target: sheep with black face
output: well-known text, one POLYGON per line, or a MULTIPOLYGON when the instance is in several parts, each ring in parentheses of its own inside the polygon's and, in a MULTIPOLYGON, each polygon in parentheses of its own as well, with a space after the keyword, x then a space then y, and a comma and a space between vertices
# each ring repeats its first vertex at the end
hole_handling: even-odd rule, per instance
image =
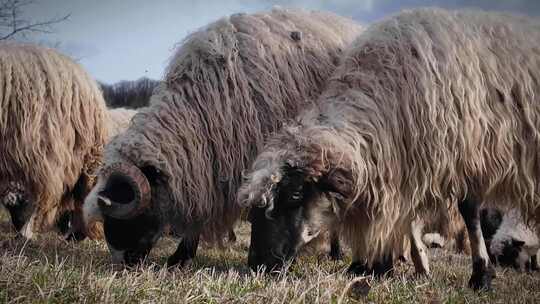
POLYGON ((127 131, 114 138, 105 148, 105 163, 98 175, 98 181, 85 203, 86 222, 103 221, 106 239, 114 261, 132 264, 146 257, 167 226, 172 236, 183 238, 177 250, 168 260, 169 265, 181 265, 194 257, 200 237, 210 241, 219 240, 231 229, 241 210, 234 199, 241 180, 241 172, 249 166, 263 144, 266 135, 279 129, 283 122, 293 117, 322 91, 324 84, 337 65, 342 51, 361 30, 354 21, 328 13, 296 10, 274 10, 270 12, 251 14, 237 14, 220 20, 190 35, 179 47, 168 66, 164 81, 154 92, 150 106, 141 110, 133 119, 127 131))
POLYGON ((480 213, 481 227, 485 240, 487 249, 492 263, 507 267, 512 267, 519 271, 532 270, 538 270, 538 264, 537 257, 540 247, 540 242, 536 232, 524 222, 519 210, 515 209, 505 212, 495 208, 483 208, 480 213))
MULTIPOLYGON (((522 209, 525 218, 540 217, 537 201, 540 176, 538 153, 540 149, 540 108, 536 104, 540 92, 540 36, 538 22, 533 19, 492 13, 422 9, 405 12, 373 25, 360 35, 348 51, 316 104, 298 116, 297 120, 272 137, 256 159, 237 197, 243 206, 251 206, 252 232, 249 260, 252 267, 264 266, 273 268, 294 257, 298 248, 329 227, 340 225, 344 240, 351 246, 353 258, 349 271, 355 274, 392 271, 392 252, 408 233, 414 242, 421 236, 412 229, 414 216, 436 210, 445 210, 447 201, 456 202, 467 227, 474 269, 469 284, 476 289, 490 288, 494 270, 490 263, 480 227, 479 208, 485 202, 505 202, 522 209)), ((426 252, 412 251, 412 258, 417 266, 426 252)))

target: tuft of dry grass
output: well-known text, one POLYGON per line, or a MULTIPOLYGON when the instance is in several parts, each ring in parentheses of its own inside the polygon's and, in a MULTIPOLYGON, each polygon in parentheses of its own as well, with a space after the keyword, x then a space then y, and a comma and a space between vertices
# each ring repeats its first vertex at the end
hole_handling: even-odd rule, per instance
POLYGON ((323 254, 302 256, 288 271, 272 276, 252 272, 246 265, 249 236, 249 225, 242 225, 237 229, 238 241, 228 248, 222 249, 203 246, 199 249, 198 256, 190 266, 172 271, 164 268, 167 255, 174 251, 176 243, 173 239, 163 238, 144 265, 128 270, 110 264, 106 245, 102 242, 86 240, 80 243, 67 243, 54 234, 41 235, 36 241, 28 242, 16 238, 3 209, 0 216, 0 301, 7 303, 65 303, 69 302, 90 303, 332 303, 537 303, 540 295, 540 275, 498 269, 493 292, 475 293, 466 286, 470 272, 468 257, 435 250, 431 254, 433 265, 431 278, 415 277, 412 264, 398 265, 395 277, 380 279, 368 278, 354 282, 343 273, 351 259, 337 262, 330 261, 323 254))

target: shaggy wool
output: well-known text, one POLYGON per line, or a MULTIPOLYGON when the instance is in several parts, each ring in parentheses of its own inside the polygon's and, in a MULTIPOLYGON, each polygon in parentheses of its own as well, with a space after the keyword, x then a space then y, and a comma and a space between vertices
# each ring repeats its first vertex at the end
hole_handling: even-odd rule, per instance
MULTIPOLYGON (((75 199, 71 192, 78 181, 88 186, 84 191, 89 191, 91 177, 101 160, 103 147, 107 134, 104 122, 106 108, 100 91, 95 81, 76 63, 67 57, 51 49, 31 45, 3 41, 0 45, 0 144, 0 190, 13 182, 23 185, 30 201, 35 204, 30 227, 37 231, 49 228, 54 222, 58 211, 74 209, 75 199)), ((81 198, 75 203, 82 205, 81 198)))
POLYGON ((302 113, 296 124, 292 124, 271 139, 256 161, 247 183, 240 194, 246 204, 259 202, 264 192, 280 179, 284 162, 304 168, 311 180, 325 179, 336 182, 335 187, 347 198, 342 201, 341 216, 345 239, 350 242, 355 256, 372 262, 397 246, 414 216, 425 211, 445 210, 448 200, 456 202, 466 197, 477 202, 510 202, 523 210, 525 217, 540 216, 538 195, 540 136, 540 33, 537 20, 509 15, 471 11, 450 11, 439 9, 419 9, 404 12, 372 25, 352 44, 315 107, 302 113))
POLYGON ((250 14, 237 14, 219 20, 190 35, 180 45, 168 65, 163 83, 157 88, 149 106, 135 115, 127 131, 114 139, 106 148, 106 165, 124 161, 140 168, 153 167, 164 182, 152 188, 152 205, 149 212, 159 212, 163 221, 172 225, 172 230, 178 233, 201 226, 203 238, 214 240, 227 232, 240 213, 235 198, 243 170, 249 166, 263 144, 264 138, 281 127, 284 121, 293 117, 321 92, 326 81, 337 66, 343 50, 360 33, 361 27, 351 20, 328 13, 299 10, 276 9, 269 12, 250 14))

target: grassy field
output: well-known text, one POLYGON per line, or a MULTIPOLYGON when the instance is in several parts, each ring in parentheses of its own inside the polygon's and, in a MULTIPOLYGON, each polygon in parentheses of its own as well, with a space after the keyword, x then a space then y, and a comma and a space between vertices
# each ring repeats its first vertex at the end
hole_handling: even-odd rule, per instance
POLYGON ((342 273, 349 263, 349 258, 339 262, 331 262, 323 255, 305 255, 286 273, 270 276, 251 272, 245 265, 249 238, 249 226, 243 225, 237 229, 238 241, 227 249, 201 247, 197 258, 189 267, 172 271, 163 268, 167 256, 176 248, 172 239, 162 239, 146 264, 135 269, 127 270, 110 264, 106 246, 103 242, 87 241, 78 244, 65 242, 54 234, 41 235, 36 241, 28 242, 16 238, 3 209, 0 213, 0 302, 11 303, 132 303, 136 302, 153 303, 415 303, 538 303, 540 299, 540 274, 522 274, 509 270, 498 269, 493 292, 474 293, 465 286, 470 272, 468 257, 446 253, 440 249, 432 251, 432 278, 415 278, 412 265, 408 264, 399 265, 395 277, 378 280, 369 278, 353 281, 342 273))

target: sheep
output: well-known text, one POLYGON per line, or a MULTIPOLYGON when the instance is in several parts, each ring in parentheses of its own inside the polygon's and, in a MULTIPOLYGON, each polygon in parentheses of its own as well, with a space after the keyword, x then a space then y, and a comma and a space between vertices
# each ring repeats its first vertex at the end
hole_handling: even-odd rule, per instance
MULTIPOLYGON (((85 238, 87 233, 92 239, 103 239, 103 233, 102 228, 98 225, 94 225, 87 231, 83 229, 74 229, 73 227, 84 227, 82 216, 79 212, 75 213, 69 212, 63 215, 57 222, 56 226, 59 232, 68 240, 81 240, 85 238)), ((132 118, 137 112, 137 110, 122 108, 113 108, 107 110, 106 117, 107 138, 106 142, 108 142, 117 135, 123 132, 127 129, 132 118)))
MULTIPOLYGON (((251 206, 252 234, 248 262, 252 268, 263 266, 271 269, 281 266, 284 260, 293 258, 298 249, 328 227, 341 226, 344 240, 350 244, 354 258, 348 271, 354 275, 374 270, 374 265, 388 261, 392 250, 410 232, 414 216, 445 209, 448 200, 456 202, 467 227, 473 264, 469 286, 475 289, 489 289, 495 272, 489 260, 479 223, 479 208, 483 202, 512 202, 513 206, 522 210, 526 219, 540 214, 536 198, 539 171, 540 108, 534 103, 540 92, 540 32, 534 19, 492 13, 435 9, 419 9, 404 12, 372 25, 356 39, 342 60, 317 102, 298 116, 296 120, 271 137, 254 162, 238 194, 238 201, 243 206, 251 206)), ((413 261, 422 261, 422 255, 413 251, 413 261)), ((420 236, 412 234, 415 242, 420 236)))
POLYGON ((507 213, 495 208, 483 208, 480 212, 481 227, 485 242, 491 262, 496 265, 498 264, 508 267, 512 267, 520 271, 531 270, 538 270, 537 254, 540 248, 540 243, 536 231, 527 226, 522 217, 519 209, 511 209, 507 213))
MULTIPOLYGON (((56 218, 55 226, 59 233, 69 240, 81 240, 85 238, 87 232, 89 232, 90 236, 95 239, 103 237, 99 227, 94 227, 88 231, 85 231, 81 216, 77 213, 66 211, 56 218)), ((11 181, 4 190, 4 193, 0 193, 0 203, 8 208, 14 213, 17 208, 23 208, 31 203, 29 200, 30 195, 24 185, 11 181)), ((132 117, 138 111, 134 110, 121 108, 108 109, 106 116, 107 141, 114 136, 126 130, 132 117)), ((21 227, 24 223, 19 216, 15 216, 11 218, 15 227, 21 227)), ((82 204, 82 201, 78 201, 79 205, 82 204)))
POLYGON ((12 198, 3 200, 15 227, 24 237, 31 238, 37 232, 48 230, 52 227, 59 215, 69 211, 82 212, 82 203, 91 186, 94 171, 100 162, 107 133, 104 122, 106 109, 101 93, 95 81, 75 62, 54 50, 34 45, 11 42, 1 42, 0 50, 0 142, 0 196, 12 198))
POLYGON ((268 12, 249 14, 236 14, 219 20, 188 36, 178 48, 167 67, 164 80, 155 90, 149 106, 135 115, 128 129, 106 145, 104 164, 98 174, 98 180, 84 204, 85 223, 103 222, 105 237, 114 263, 134 264, 144 260, 167 226, 171 236, 181 238, 178 248, 167 260, 167 265, 181 267, 195 256, 200 238, 210 242, 219 240, 231 229, 241 211, 235 199, 242 171, 248 167, 262 145, 266 135, 277 130, 284 121, 293 117, 322 91, 325 82, 337 65, 342 51, 360 31, 361 27, 351 20, 330 13, 278 9, 268 12))

